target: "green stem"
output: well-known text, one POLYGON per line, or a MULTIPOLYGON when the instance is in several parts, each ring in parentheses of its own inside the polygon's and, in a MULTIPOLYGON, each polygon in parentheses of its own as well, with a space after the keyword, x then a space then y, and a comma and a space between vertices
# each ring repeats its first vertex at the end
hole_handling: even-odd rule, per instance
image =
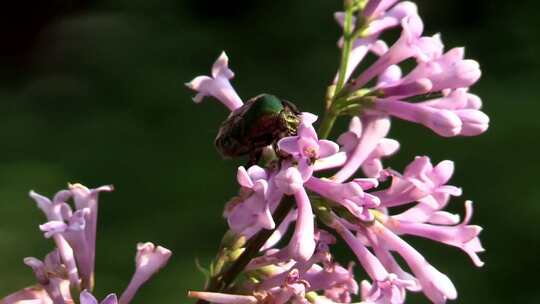
MULTIPOLYGON (((237 277, 254 257, 258 255, 260 250, 275 230, 270 230, 262 229, 246 243, 245 251, 241 255, 222 275, 218 275, 212 278, 207 291, 212 292, 218 292, 223 291, 231 285, 237 277)), ((292 208, 294 204, 294 199, 288 195, 281 202, 276 210, 274 211, 273 216, 277 228, 285 218, 292 208)), ((200 299, 196 304, 208 304, 208 302, 200 299)))
POLYGON ((353 1, 349 1, 345 0, 345 15, 343 35, 344 42, 342 48, 340 64, 337 83, 333 95, 329 100, 326 107, 324 118, 319 129, 319 136, 324 139, 329 137, 330 133, 339 114, 336 110, 335 105, 337 99, 336 97, 342 95, 340 94, 345 84, 346 76, 350 54, 352 49, 353 42, 355 38, 355 34, 353 32, 353 23, 354 5, 353 1))
POLYGON ((353 5, 346 2, 345 8, 346 10, 345 15, 343 36, 344 42, 342 49, 341 59, 340 66, 338 74, 338 79, 336 88, 336 92, 339 93, 343 87, 345 83, 346 74, 350 55, 352 48, 354 38, 353 31, 353 5))

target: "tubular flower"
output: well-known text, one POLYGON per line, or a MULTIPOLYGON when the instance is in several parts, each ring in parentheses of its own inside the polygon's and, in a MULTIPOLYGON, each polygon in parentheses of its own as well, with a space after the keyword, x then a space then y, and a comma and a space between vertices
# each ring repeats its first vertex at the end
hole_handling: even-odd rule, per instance
MULTIPOLYGON (((198 104, 206 97, 214 97, 232 112, 220 126, 215 142, 218 152, 225 158, 248 157, 247 164, 237 168, 235 177, 239 190, 226 205, 223 213, 229 228, 208 271, 209 280, 205 291, 190 291, 187 296, 198 299, 198 304, 332 304, 361 302, 367 304, 405 304, 407 292, 422 292, 432 303, 441 304, 458 297, 457 290, 452 281, 406 240, 408 236, 420 237, 457 248, 466 253, 477 267, 484 266, 479 254, 484 251, 479 236, 483 228, 471 223, 473 208, 472 201, 465 201, 465 217, 445 210, 452 198, 462 196, 461 188, 449 184, 454 171, 454 163, 448 159, 434 164, 428 156, 417 156, 401 173, 386 166, 386 159, 397 153, 402 144, 389 136, 394 118, 422 125, 443 137, 480 135, 489 128, 490 118, 481 110, 483 101, 470 90, 483 74, 477 61, 466 58, 464 48, 446 49, 440 34, 426 35, 417 5, 410 1, 388 0, 352 0, 344 2, 344 11, 333 14, 344 33, 338 43, 342 55, 338 71, 328 87, 322 119, 316 114, 301 111, 290 101, 265 93, 243 102, 230 83, 234 76, 224 51, 214 63, 209 76, 198 76, 185 85, 196 94, 193 99, 198 104), (346 244, 355 260, 344 267, 333 258, 332 251, 338 241, 346 244), (335 140, 330 139, 334 123, 342 116, 351 116, 348 129, 335 140), (354 262, 364 270, 365 277, 356 278, 353 271, 354 262), (387 31, 396 31, 396 41, 386 41, 387 31), (363 71, 359 69, 369 55, 374 59, 363 71)), ((82 304, 129 304, 140 288, 167 264, 172 254, 170 250, 152 243, 138 243, 135 259, 135 271, 125 291, 110 294, 100 302, 93 294, 99 193, 113 191, 112 185, 91 189, 79 184, 73 184, 50 199, 31 190, 30 195, 47 219, 39 228, 46 238, 53 240, 55 247, 42 261, 30 256, 23 261, 34 273, 36 284, 16 292, 1 300, 2 304, 22 303, 69 304, 77 300, 82 304)))
POLYGON ((212 67, 212 77, 206 76, 199 76, 195 78, 190 82, 185 84, 187 87, 197 92, 196 96, 192 99, 197 103, 200 103, 204 97, 209 96, 216 98, 231 111, 233 111, 244 104, 232 86, 229 80, 234 77, 234 73, 228 66, 229 59, 225 52, 223 51, 212 67))
MULTIPOLYGON (((465 59, 463 47, 454 48, 444 53, 444 46, 439 34, 432 36, 423 36, 424 27, 415 4, 408 1, 368 1, 360 19, 353 19, 353 24, 357 24, 359 20, 364 20, 364 25, 353 43, 344 80, 349 80, 358 66, 370 51, 380 58, 346 86, 351 93, 369 84, 371 80, 377 78, 376 85, 369 87, 368 91, 377 92, 371 105, 364 106, 367 113, 389 115, 420 124, 430 128, 439 135, 446 137, 459 136, 475 136, 487 131, 490 119, 481 111, 478 102, 473 101, 476 105, 465 105, 466 93, 467 89, 478 81, 481 75, 480 65, 475 60, 465 59), (401 27, 401 37, 389 48, 384 41, 378 40, 381 33, 396 27, 401 27), (411 97, 419 97, 440 92, 445 100, 426 100, 416 103, 405 101, 411 97), (416 59, 417 66, 404 77, 401 72, 400 64, 410 58, 416 59)), ((337 13, 336 18, 341 26, 344 26, 344 13, 337 13)), ((475 95, 471 99, 479 99, 475 95)))
POLYGON ((74 303, 74 299, 79 298, 81 304, 128 304, 142 284, 166 264, 171 254, 169 250, 159 246, 155 247, 152 243, 146 243, 139 245, 137 257, 137 269, 129 286, 118 301, 116 294, 111 294, 100 302, 91 294, 94 284, 94 273, 98 204, 98 196, 100 192, 109 192, 113 190, 113 186, 103 186, 92 190, 80 184, 72 184, 68 189, 57 192, 52 200, 31 190, 30 196, 44 213, 48 221, 39 226, 45 237, 53 239, 56 247, 43 261, 33 257, 26 257, 23 262, 33 270, 38 285, 23 289, 1 300, 0 303, 11 304, 21 303, 66 304, 74 303), (74 297, 72 292, 79 291, 79 295, 74 297))
MULTIPOLYGON (((453 198, 462 195, 462 189, 450 184, 455 164, 448 160, 433 164, 428 156, 417 156, 401 173, 385 166, 385 160, 396 153, 403 144, 389 137, 392 119, 397 118, 423 125, 442 137, 479 135, 489 128, 489 117, 481 111, 482 101, 469 90, 481 77, 481 69, 476 61, 465 58, 464 48, 453 48, 446 51, 440 34, 426 35, 416 4, 409 1, 389 0, 345 1, 345 10, 334 15, 344 33, 337 44, 343 53, 339 69, 327 90, 325 113, 321 122, 315 114, 300 111, 287 100, 270 110, 258 111, 257 116, 235 114, 234 134, 219 140, 248 143, 238 149, 250 155, 250 167, 238 169, 239 194, 224 209, 230 229, 237 237, 236 242, 222 244, 220 253, 241 252, 238 257, 224 259, 221 253, 214 263, 228 265, 213 271, 208 291, 188 293, 202 303, 340 303, 399 304, 406 302, 407 292, 422 292, 431 302, 439 304, 457 298, 457 290, 448 276, 440 271, 406 241, 406 236, 417 236, 462 249, 478 267, 484 265, 478 254, 484 251, 479 238, 482 227, 471 224, 472 202, 465 202, 465 217, 444 210, 453 198), (367 277, 356 280, 351 267, 345 268, 334 261, 331 250, 338 239, 350 248, 367 277), (352 115, 348 129, 335 140, 329 139, 335 120, 344 115, 352 115), (400 32, 396 41, 383 41, 384 33, 393 30, 400 32), (369 55, 375 60, 363 70, 358 69, 369 55), (264 140, 252 135, 251 130, 264 130, 264 140), (270 124, 276 116, 287 123, 270 124), (414 66, 405 73, 401 66, 414 66), (320 121, 319 134, 313 125, 320 121), (244 123, 251 123, 247 132, 244 123), (399 258, 407 265, 399 265, 399 258), (256 145, 264 142, 265 148, 256 145)), ((219 84, 229 93, 229 75, 219 84)), ((242 104, 222 101, 231 109, 242 104)), ((210 80, 212 84, 218 83, 217 74, 210 80)))
MULTIPOLYGON (((362 161, 360 161, 362 170, 367 177, 379 178, 384 168, 382 162, 382 158, 390 157, 392 155, 396 153, 400 145, 398 141, 387 138, 380 138, 379 141, 368 156, 362 161)), ((375 131, 369 124, 368 127, 364 132, 362 121, 359 117, 355 116, 351 120, 348 131, 339 136, 337 142, 342 146, 341 150, 347 153, 347 155, 351 155, 360 143, 363 137, 370 137, 371 133, 375 131)))
POLYGON ((238 167, 237 180, 241 187, 239 195, 231 200, 228 204, 223 215, 227 218, 230 228, 236 233, 249 235, 249 231, 255 228, 274 229, 275 225, 271 213, 268 202, 268 187, 267 174, 265 170, 258 166, 252 166, 247 170, 243 167, 238 167))
MULTIPOLYGON (((379 74, 378 84, 371 90, 378 91, 380 95, 366 109, 366 113, 388 115, 423 125, 429 128, 442 137, 463 136, 475 136, 487 131, 489 124, 489 119, 484 113, 480 111, 481 103, 478 97, 467 93, 468 88, 479 80, 481 73, 477 61, 464 59, 464 48, 455 48, 444 54, 442 43, 439 36, 435 36, 430 39, 429 55, 422 59, 417 59, 418 66, 402 78, 400 69, 393 60, 391 65, 384 65, 383 69, 377 69, 377 63, 373 65, 376 71, 363 77, 370 79, 379 74), (430 99, 415 103, 407 102, 407 98, 441 92, 442 98, 430 99)), ((392 47, 376 62, 386 63, 384 59, 392 51, 392 47)))
POLYGON ((111 294, 106 297, 102 302, 98 302, 98 300, 89 292, 85 290, 81 293, 80 298, 80 303, 83 304, 118 304, 117 296, 115 294, 111 294))
POLYGON ((128 286, 120 298, 119 303, 124 304, 130 303, 133 298, 142 285, 167 264, 172 254, 170 250, 160 246, 156 246, 152 243, 149 242, 145 243, 139 243, 137 246, 137 252, 135 260, 136 268, 135 272, 128 286))

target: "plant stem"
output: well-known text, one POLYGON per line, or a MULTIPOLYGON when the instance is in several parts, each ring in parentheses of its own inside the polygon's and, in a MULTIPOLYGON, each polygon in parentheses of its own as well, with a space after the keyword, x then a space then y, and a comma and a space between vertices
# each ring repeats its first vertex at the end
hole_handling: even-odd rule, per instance
MULTIPOLYGON (((261 247, 263 246, 275 230, 270 230, 262 229, 246 243, 245 250, 237 260, 221 275, 213 277, 207 289, 208 292, 219 292, 224 290, 229 287, 248 264, 259 252, 261 247)), ((285 218, 292 208, 294 204, 294 198, 286 195, 280 203, 277 209, 274 211, 273 216, 277 228, 285 218)), ((200 299, 196 304, 208 304, 208 302, 200 299)))
POLYGON ((341 58, 340 66, 338 74, 338 79, 336 89, 336 93, 339 93, 344 86, 350 53, 351 53, 354 38, 353 31, 353 4, 346 4, 345 8, 346 10, 345 15, 343 35, 344 42, 343 44, 341 58))
POLYGON ((339 114, 336 110, 335 104, 338 99, 337 97, 340 96, 345 85, 350 54, 355 36, 353 29, 353 20, 354 6, 352 1, 345 1, 345 17, 343 29, 343 44, 337 82, 333 96, 330 98, 325 110, 325 115, 319 130, 319 136, 324 139, 328 137, 339 114))

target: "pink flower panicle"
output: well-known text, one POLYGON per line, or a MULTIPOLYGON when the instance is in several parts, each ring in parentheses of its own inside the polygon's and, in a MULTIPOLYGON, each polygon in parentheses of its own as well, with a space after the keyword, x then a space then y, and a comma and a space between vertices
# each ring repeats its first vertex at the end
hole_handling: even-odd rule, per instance
MULTIPOLYGON (((336 142, 320 138, 313 125, 319 119, 315 114, 303 112, 295 135, 282 138, 267 148, 275 152, 277 160, 266 165, 238 168, 237 178, 241 193, 228 203, 224 214, 232 231, 242 240, 250 240, 258 231, 271 230, 275 231, 243 271, 248 280, 236 282, 232 293, 226 290, 192 291, 188 296, 212 303, 351 303, 357 296, 365 303, 405 303, 407 291, 422 292, 432 303, 444 303, 457 298, 457 291, 449 277, 438 270, 419 252, 403 238, 408 235, 417 236, 455 247, 467 254, 476 266, 481 267, 483 263, 477 254, 484 251, 478 236, 483 228, 471 224, 472 202, 465 202, 465 219, 444 210, 451 197, 461 196, 461 189, 448 184, 454 170, 454 163, 448 160, 433 164, 428 156, 417 157, 400 173, 385 167, 382 161, 397 152, 400 146, 398 140, 387 138, 393 117, 423 125, 442 137, 479 135, 487 130, 490 119, 480 110, 482 103, 479 97, 469 92, 469 88, 482 76, 478 63, 464 57, 464 48, 455 48, 445 51, 440 35, 425 36, 423 22, 414 3, 407 1, 368 0, 352 21, 354 37, 348 61, 336 78, 345 77, 345 84, 333 101, 339 106, 356 109, 348 130, 339 136, 336 142), (330 250, 337 239, 345 241, 368 276, 358 284, 351 267, 344 267, 334 260, 330 250), (280 223, 273 215, 286 198, 293 199, 296 203, 280 223), (392 29, 401 30, 401 36, 392 45, 380 40, 382 33, 392 29), (357 68, 370 51, 377 57, 374 63, 358 74, 357 68), (399 65, 411 58, 417 66, 404 76, 399 65), (317 176, 333 168, 333 176, 317 176), (354 178, 360 168, 366 178, 354 178), (405 261, 406 267, 397 262, 397 254, 405 261)), ((243 104, 229 82, 233 75, 227 65, 227 58, 223 52, 214 65, 212 77, 199 76, 187 85, 197 92, 196 102, 204 96, 214 96, 232 111, 243 104)), ((346 12, 334 15, 341 26, 345 27, 346 12)), ((342 37, 338 47, 346 46, 342 37)))
POLYGON ((80 184, 70 184, 68 189, 57 192, 52 200, 31 190, 30 196, 45 215, 47 222, 39 226, 45 237, 53 240, 56 247, 43 261, 32 257, 25 258, 24 263, 32 269, 36 278, 36 285, 23 289, 8 296, 0 301, 4 304, 29 303, 43 303, 66 304, 73 303, 75 298, 79 299, 81 304, 128 304, 140 287, 165 265, 170 257, 171 252, 165 248, 148 243, 140 244, 138 248, 136 263, 136 270, 129 285, 119 300, 113 292, 102 301, 98 301, 91 293, 94 286, 94 276, 97 222, 98 206, 98 197, 101 192, 109 192, 113 190, 113 186, 104 186, 94 189, 90 189, 80 184), (79 292, 78 297, 73 297, 72 292, 79 292))

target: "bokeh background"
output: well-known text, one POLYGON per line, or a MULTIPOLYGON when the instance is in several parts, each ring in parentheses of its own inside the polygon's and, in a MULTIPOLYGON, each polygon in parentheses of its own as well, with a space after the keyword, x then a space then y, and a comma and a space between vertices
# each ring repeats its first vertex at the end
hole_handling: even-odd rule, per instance
MULTIPOLYGON (((0 296, 35 282, 30 270, 21 263, 24 256, 44 256, 52 247, 51 242, 43 239, 37 227, 45 219, 26 194, 32 189, 50 196, 70 182, 81 182, 91 187, 113 183, 117 191, 101 196, 97 259, 97 295, 122 291, 132 274, 135 245, 138 241, 154 241, 175 251, 169 266, 142 290, 134 303, 191 303, 185 297, 187 289, 200 289, 204 280, 194 264, 197 258, 205 265, 211 260, 226 225, 221 215, 224 202, 236 193, 235 169, 242 161, 222 161, 213 148, 213 139, 220 122, 228 114, 225 108, 211 101, 195 106, 183 83, 200 74, 206 74, 221 50, 227 50, 237 76, 233 83, 244 99, 267 91, 295 101, 304 111, 320 112, 325 89, 334 74, 339 59, 335 44, 340 32, 331 15, 340 8, 340 1, 265 0, 257 1, 99 0, 22 0, 15 3, 3 1, 0 10, 0 296)), ((467 56, 481 61, 484 77, 472 91, 480 95, 493 122, 489 131, 480 137, 444 139, 417 125, 396 122, 390 136, 402 141, 402 151, 386 164, 400 170, 416 155, 430 155, 434 161, 454 159, 457 170, 451 184, 464 186, 464 196, 453 201, 452 210, 462 210, 464 198, 476 201, 474 222, 486 227, 481 237, 486 248, 484 269, 475 269, 466 256, 456 249, 414 239, 430 261, 452 278, 460 293, 457 303, 540 303, 538 280, 540 248, 540 189, 538 185, 540 133, 539 113, 540 21, 537 1, 427 1, 417 1, 429 33, 442 32, 447 47, 467 45, 467 56)), ((428 303, 422 296, 412 296, 409 303, 428 303)), ((340 256, 350 258, 342 248, 340 256)))

